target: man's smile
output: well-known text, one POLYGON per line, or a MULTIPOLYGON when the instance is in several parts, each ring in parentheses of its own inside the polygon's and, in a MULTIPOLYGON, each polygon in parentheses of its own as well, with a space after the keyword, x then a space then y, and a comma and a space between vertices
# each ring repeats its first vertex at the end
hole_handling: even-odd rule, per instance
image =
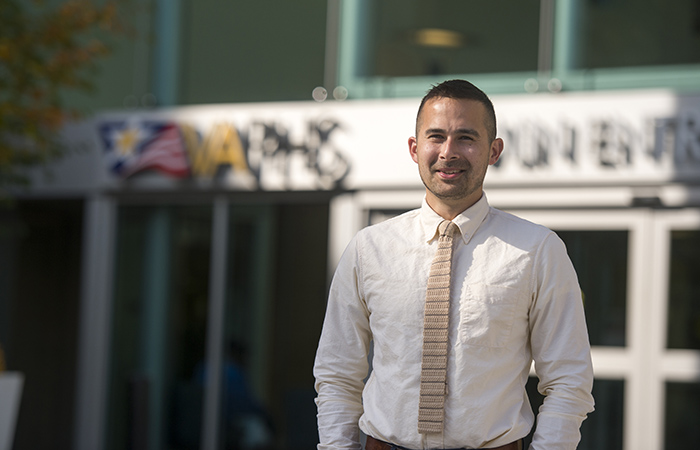
POLYGON ((466 171, 466 169, 455 168, 449 167, 442 167, 440 168, 435 168, 434 171, 440 177, 443 179, 452 179, 456 178, 466 171))

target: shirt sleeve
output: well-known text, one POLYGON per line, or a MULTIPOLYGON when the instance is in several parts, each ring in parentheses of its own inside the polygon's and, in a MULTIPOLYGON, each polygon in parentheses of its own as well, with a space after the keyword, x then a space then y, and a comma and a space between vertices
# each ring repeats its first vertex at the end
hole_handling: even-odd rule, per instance
POLYGON ((539 378, 538 391, 546 397, 537 417, 537 424, 530 450, 575 450, 580 439, 580 427, 587 414, 593 411, 594 402, 591 393, 593 382, 593 372, 581 293, 576 274, 562 241, 553 232, 545 238, 540 247, 534 275, 534 297, 530 315, 531 345, 536 372, 539 378))
POLYGON ((316 403, 318 410, 319 450, 344 449, 361 449, 358 421, 363 412, 362 393, 369 368, 368 353, 371 337, 369 322, 369 313, 360 288, 360 281, 358 238, 354 237, 341 258, 331 284, 325 319, 314 365, 315 386, 317 393, 316 403))

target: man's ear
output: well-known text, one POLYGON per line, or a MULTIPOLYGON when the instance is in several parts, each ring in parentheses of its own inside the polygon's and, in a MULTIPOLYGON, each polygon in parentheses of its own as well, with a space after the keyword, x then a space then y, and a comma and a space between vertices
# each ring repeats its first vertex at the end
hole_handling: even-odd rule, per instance
POLYGON ((414 162, 418 163, 417 152, 417 139, 412 136, 408 138, 408 142, 409 152, 414 162))
POLYGON ((495 164, 499 159, 503 151, 504 147, 504 141, 500 138, 496 138, 491 145, 489 161, 489 165, 495 164))

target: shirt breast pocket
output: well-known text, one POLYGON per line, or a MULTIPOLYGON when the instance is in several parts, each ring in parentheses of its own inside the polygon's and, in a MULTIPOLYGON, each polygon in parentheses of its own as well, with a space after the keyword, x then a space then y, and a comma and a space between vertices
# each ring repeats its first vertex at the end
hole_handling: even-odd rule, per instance
POLYGON ((468 285, 464 291, 461 304, 461 317, 459 333, 460 339, 464 344, 483 347, 499 348, 507 346, 512 333, 518 307, 525 294, 516 289, 503 286, 479 284, 475 285, 468 285))

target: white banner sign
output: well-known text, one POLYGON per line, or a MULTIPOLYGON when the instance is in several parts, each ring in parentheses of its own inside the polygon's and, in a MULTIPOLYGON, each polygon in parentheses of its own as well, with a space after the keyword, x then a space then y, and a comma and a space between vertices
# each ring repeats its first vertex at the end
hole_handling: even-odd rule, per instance
MULTIPOLYGON (((420 185, 416 167, 408 153, 408 137, 414 133, 415 115, 420 99, 334 102, 198 106, 148 112, 122 112, 100 115, 92 125, 101 155, 102 182, 116 187, 128 185, 133 187, 159 185, 176 187, 186 185, 252 190, 312 190, 416 187, 420 185)), ((498 134, 505 140, 505 150, 499 164, 490 169, 487 179, 489 185, 546 185, 684 181, 700 179, 700 96, 681 96, 659 91, 632 91, 620 93, 588 93, 505 96, 493 97, 498 119, 498 134)))

